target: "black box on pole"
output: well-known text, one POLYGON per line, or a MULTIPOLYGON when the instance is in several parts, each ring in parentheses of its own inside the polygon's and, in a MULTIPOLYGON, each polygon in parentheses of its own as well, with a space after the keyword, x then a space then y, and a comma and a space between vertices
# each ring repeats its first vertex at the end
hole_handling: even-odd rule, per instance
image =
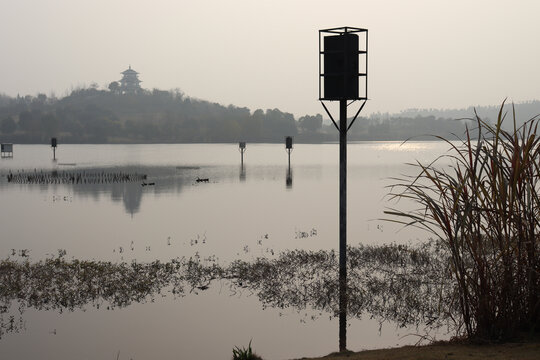
POLYGON ((293 138, 291 136, 287 136, 285 139, 286 150, 287 149, 292 149, 293 145, 293 138))
POLYGON ((346 34, 331 36, 324 37, 324 94, 326 99, 354 99, 358 98, 359 90, 358 82, 359 66, 358 55, 359 37, 355 34, 346 33, 346 34))
POLYGON ((367 88, 368 82, 368 29, 349 27, 342 27, 329 29, 319 30, 319 100, 324 101, 359 100, 368 100, 367 88))

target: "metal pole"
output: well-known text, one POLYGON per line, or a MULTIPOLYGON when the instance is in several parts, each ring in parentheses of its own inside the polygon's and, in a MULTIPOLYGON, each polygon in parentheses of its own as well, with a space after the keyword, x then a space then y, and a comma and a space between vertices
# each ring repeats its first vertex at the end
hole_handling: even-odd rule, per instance
POLYGON ((340 126, 339 130, 340 136, 340 160, 339 191, 339 205, 340 209, 339 224, 339 311, 339 348, 340 352, 346 350, 347 304, 347 271, 346 267, 347 251, 347 242, 346 238, 347 222, 347 208, 346 204, 347 196, 347 100, 340 100, 340 126))

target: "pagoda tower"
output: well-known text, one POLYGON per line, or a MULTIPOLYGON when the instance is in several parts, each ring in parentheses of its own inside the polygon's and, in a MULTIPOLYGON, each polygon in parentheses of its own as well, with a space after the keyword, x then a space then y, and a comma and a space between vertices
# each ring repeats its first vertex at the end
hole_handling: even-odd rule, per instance
POLYGON ((139 73, 135 71, 129 65, 129 68, 121 73, 123 76, 120 82, 120 89, 119 89, 122 94, 135 94, 140 92, 143 90, 139 84, 142 82, 138 78, 139 73))

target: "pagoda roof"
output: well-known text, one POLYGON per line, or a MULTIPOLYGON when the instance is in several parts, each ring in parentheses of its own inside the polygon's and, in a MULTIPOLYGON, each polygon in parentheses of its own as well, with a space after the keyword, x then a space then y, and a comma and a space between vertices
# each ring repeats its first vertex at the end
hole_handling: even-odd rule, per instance
POLYGON ((135 74, 135 75, 139 73, 137 72, 130 68, 132 67, 130 65, 129 68, 126 70, 120 73, 123 74, 135 74))
POLYGON ((124 79, 124 78, 119 80, 120 83, 141 83, 142 81, 137 78, 129 79, 124 79))

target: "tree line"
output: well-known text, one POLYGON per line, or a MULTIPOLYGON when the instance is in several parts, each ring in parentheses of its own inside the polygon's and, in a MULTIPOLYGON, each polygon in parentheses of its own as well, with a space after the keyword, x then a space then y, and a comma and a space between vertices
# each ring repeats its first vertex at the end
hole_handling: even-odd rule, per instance
MULTIPOLYGON (((285 136, 293 136, 296 142, 316 142, 337 141, 338 134, 332 123, 324 120, 321 114, 300 116, 297 120, 293 114, 276 109, 256 110, 231 105, 227 106, 190 97, 178 90, 165 91, 156 89, 135 94, 123 94, 91 86, 73 90, 70 94, 60 98, 43 94, 12 97, 0 94, 0 138, 2 142, 25 143, 48 143, 51 137, 57 137, 62 143, 205 143, 246 141, 251 142, 282 142, 285 136)), ((446 118, 437 118, 433 115, 387 116, 378 114, 359 118, 351 129, 349 140, 403 140, 413 137, 426 140, 428 134, 445 136, 451 133, 462 134, 465 128, 465 122, 446 118)))

